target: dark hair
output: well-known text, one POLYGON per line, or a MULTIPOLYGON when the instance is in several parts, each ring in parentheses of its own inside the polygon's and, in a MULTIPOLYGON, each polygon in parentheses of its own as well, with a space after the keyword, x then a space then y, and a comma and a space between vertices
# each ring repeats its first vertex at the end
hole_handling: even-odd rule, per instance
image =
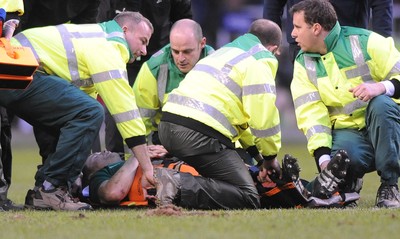
POLYGON ((327 0, 304 0, 292 6, 289 11, 292 16, 295 13, 303 11, 304 13, 304 19, 307 24, 312 25, 315 23, 319 23, 325 31, 330 31, 334 27, 337 21, 337 16, 335 11, 331 3, 327 0))
POLYGON ((271 45, 275 45, 280 46, 281 42, 282 36, 281 30, 277 24, 269 20, 265 19, 257 19, 252 23, 250 27, 249 32, 250 33, 256 36, 257 36, 260 41, 264 46, 271 45))

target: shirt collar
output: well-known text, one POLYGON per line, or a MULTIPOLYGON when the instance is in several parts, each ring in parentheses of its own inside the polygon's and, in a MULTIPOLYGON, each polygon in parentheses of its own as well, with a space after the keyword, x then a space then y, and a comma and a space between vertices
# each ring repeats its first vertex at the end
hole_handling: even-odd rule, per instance
POLYGON ((116 36, 108 37, 107 40, 110 41, 115 41, 120 43, 124 45, 127 49, 129 53, 129 59, 131 59, 133 58, 133 54, 126 41, 124 33, 122 29, 119 25, 115 20, 112 20, 110 21, 100 23, 98 24, 102 27, 103 31, 109 35, 116 32, 123 33, 118 36, 116 36))
MULTIPOLYGON (((337 21, 335 25, 332 29, 328 34, 324 40, 325 44, 327 48, 327 52, 331 52, 335 47, 339 38, 341 31, 341 27, 338 21, 337 21)), ((304 56, 305 55, 312 57, 321 57, 321 54, 317 53, 304 52, 304 56)), ((301 52, 303 52, 302 49, 301 52)))
POLYGON ((329 33, 324 40, 325 43, 327 47, 327 51, 329 52, 333 50, 333 48, 335 48, 337 41, 338 41, 341 30, 341 27, 338 21, 337 21, 335 25, 329 33))

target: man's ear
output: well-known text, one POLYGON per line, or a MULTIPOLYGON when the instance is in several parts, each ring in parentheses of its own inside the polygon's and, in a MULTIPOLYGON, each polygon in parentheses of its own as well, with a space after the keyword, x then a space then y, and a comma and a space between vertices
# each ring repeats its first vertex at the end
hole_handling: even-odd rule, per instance
POLYGON ((322 31, 323 30, 321 25, 319 23, 315 23, 314 25, 313 23, 312 29, 315 35, 319 35, 322 31))
POLYGON ((280 51, 279 46, 275 45, 270 45, 266 47, 267 49, 268 50, 275 55, 280 55, 280 51))
POLYGON ((200 42, 200 46, 202 50, 206 45, 206 37, 203 37, 200 42))

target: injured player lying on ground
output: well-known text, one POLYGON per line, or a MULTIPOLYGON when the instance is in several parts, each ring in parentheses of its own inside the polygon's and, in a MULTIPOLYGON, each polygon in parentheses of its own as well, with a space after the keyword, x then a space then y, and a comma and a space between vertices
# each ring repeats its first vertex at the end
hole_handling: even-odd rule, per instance
MULTIPOLYGON (((282 177, 271 175, 271 180, 261 183, 258 176, 260 168, 256 165, 249 166, 249 172, 252 176, 255 184, 260 195, 261 207, 269 209, 276 208, 331 208, 354 207, 360 197, 361 183, 351 190, 346 187, 345 177, 349 162, 346 152, 341 149, 332 159, 328 167, 324 170, 312 181, 308 181, 300 177, 300 169, 298 160, 287 153, 282 160, 282 177)), ((141 185, 141 171, 137 163, 133 162, 135 169, 129 173, 133 176, 126 189, 120 190, 125 192, 119 198, 108 201, 103 197, 104 193, 100 193, 100 188, 119 172, 123 165, 131 160, 136 161, 133 157, 123 161, 118 154, 105 151, 106 152, 97 153, 90 155, 83 170, 82 179, 82 186, 83 190, 78 190, 77 196, 82 200, 89 203, 95 208, 113 207, 120 208, 151 207, 156 207, 157 195, 156 188, 144 189, 141 185)), ((195 169, 174 157, 165 157, 153 159, 153 163, 155 170, 172 170, 181 173, 189 173, 195 176, 199 175, 195 169)))

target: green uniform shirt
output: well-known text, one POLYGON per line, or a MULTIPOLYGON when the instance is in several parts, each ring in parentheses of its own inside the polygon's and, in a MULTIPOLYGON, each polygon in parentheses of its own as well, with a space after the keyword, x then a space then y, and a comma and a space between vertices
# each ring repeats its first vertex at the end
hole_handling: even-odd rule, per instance
POLYGON ((89 196, 91 203, 100 204, 101 204, 98 193, 100 185, 105 181, 110 180, 113 175, 123 166, 125 162, 121 161, 113 164, 111 164, 99 170, 93 174, 90 180, 89 185, 89 196))

